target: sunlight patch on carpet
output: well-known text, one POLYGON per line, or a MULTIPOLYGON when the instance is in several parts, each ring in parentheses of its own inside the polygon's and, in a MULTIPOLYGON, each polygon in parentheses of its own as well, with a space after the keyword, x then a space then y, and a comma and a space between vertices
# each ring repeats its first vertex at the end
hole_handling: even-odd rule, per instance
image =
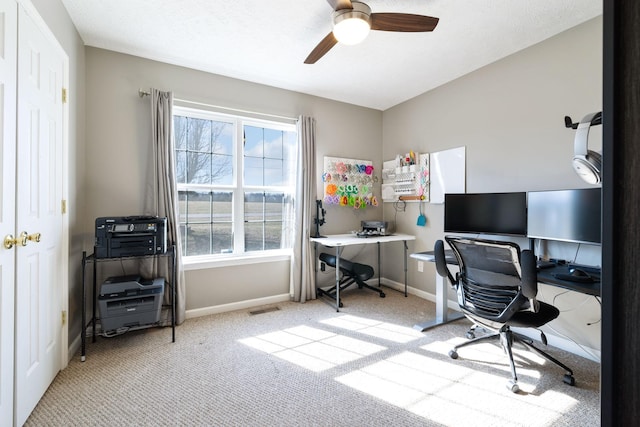
POLYGON ((417 331, 412 328, 366 318, 349 315, 344 315, 328 319, 322 320, 321 323, 335 327, 364 334, 370 336, 398 343, 405 343, 425 337, 421 332, 417 331))
POLYGON ((341 335, 317 328, 302 325, 299 326, 239 340, 239 342, 307 369, 314 372, 320 372, 364 357, 385 350, 383 346, 341 335))
MULTIPOLYGON (((509 376, 500 371, 491 374, 470 369, 453 362, 445 362, 423 355, 410 352, 404 352, 345 375, 337 377, 337 381, 354 389, 443 425, 554 425, 554 421, 575 406, 579 402, 569 396, 550 390, 537 395, 525 393, 517 394, 512 393, 504 386, 509 376), (498 401, 502 402, 500 407, 495 407, 498 401)), ((533 386, 522 383, 523 388, 533 386)))

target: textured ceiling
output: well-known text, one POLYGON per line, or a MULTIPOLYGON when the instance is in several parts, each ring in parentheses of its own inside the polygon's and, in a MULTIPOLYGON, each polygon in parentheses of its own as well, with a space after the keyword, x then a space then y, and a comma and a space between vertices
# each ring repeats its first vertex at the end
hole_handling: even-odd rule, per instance
POLYGON ((337 45, 313 66, 302 63, 317 43, 331 31, 331 6, 324 0, 62 0, 86 45, 115 51, 376 109, 384 110, 602 14, 602 0, 364 0, 374 12, 395 12, 421 14, 441 18, 433 33, 396 33, 372 31, 363 43, 355 46, 337 45))

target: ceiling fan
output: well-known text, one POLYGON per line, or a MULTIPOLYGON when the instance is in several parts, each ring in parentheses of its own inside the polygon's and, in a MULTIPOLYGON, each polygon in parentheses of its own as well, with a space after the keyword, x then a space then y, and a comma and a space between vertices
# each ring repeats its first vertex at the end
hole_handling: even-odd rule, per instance
POLYGON ((332 15, 334 28, 312 51, 305 60, 304 64, 313 64, 325 55, 333 46, 339 42, 346 44, 357 44, 365 39, 370 30, 401 32, 432 32, 438 23, 439 18, 413 14, 397 13, 371 13, 370 7, 362 2, 354 0, 326 0, 334 10, 332 15))

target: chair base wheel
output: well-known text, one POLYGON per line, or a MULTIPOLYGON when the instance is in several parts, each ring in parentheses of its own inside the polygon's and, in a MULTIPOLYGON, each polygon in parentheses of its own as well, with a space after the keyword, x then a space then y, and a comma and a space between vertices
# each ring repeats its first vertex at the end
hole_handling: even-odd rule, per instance
POLYGON ((341 300, 338 305, 341 309, 343 306, 343 304, 341 300))
POLYGON ((448 355, 453 359, 457 359, 458 357, 458 353, 454 350, 450 350, 452 351, 449 351, 448 355))
POLYGON ((563 378, 563 382, 571 386, 575 386, 575 378, 570 374, 565 374, 563 378))
POLYGON ((506 385, 507 389, 514 393, 516 393, 520 391, 519 386, 514 380, 509 380, 506 385))
POLYGON ((468 331, 465 335, 467 339, 472 339, 476 338, 475 334, 471 331, 468 331))
POLYGON ((385 298, 386 294, 382 292, 381 291, 379 295, 380 297, 381 298, 385 298))

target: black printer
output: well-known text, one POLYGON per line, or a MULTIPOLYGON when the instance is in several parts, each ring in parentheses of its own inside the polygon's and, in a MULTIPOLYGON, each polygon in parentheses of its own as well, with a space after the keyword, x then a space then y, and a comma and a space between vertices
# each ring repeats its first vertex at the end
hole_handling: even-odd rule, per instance
POLYGON ((127 328, 153 324, 159 322, 165 283, 164 278, 145 280, 136 275, 110 277, 103 282, 100 288, 98 299, 101 325, 103 333, 121 328, 127 328))
POLYGON ((95 258, 114 258, 130 256, 138 256, 162 254, 167 251, 167 238, 166 234, 167 224, 167 218, 152 216, 126 216, 122 217, 100 217, 95 220, 95 258))

